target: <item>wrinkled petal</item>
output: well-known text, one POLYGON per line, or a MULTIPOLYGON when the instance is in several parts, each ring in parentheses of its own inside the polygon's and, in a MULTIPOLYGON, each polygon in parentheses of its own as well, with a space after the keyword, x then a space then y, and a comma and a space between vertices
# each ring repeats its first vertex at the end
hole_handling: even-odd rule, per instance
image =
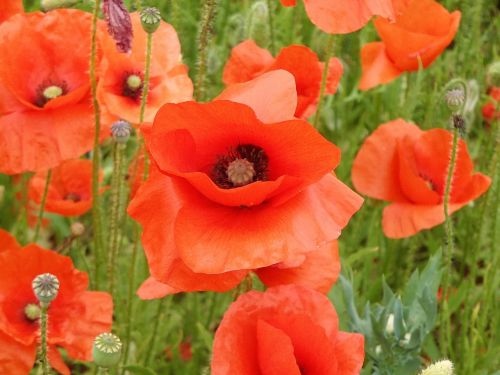
POLYGON ((25 345, 16 341, 9 336, 0 331, 0 374, 28 374, 34 365, 36 357, 36 343, 29 345, 25 345))

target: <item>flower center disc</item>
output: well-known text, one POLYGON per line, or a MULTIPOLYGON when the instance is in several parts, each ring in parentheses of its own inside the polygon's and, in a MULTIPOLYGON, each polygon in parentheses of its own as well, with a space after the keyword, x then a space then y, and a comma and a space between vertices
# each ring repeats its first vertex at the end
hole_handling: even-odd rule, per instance
POLYGON ((54 99, 62 95, 63 94, 63 90, 61 87, 54 85, 46 87, 43 92, 43 96, 48 100, 54 99))
POLYGON ((36 304, 31 303, 27 305, 26 306, 24 310, 25 315, 28 320, 33 321, 39 318, 41 313, 40 308, 37 304, 36 304))
POLYGON ((230 163, 227 169, 227 174, 228 178, 234 186, 243 186, 251 182, 255 174, 255 170, 252 163, 245 159, 236 159, 230 163))

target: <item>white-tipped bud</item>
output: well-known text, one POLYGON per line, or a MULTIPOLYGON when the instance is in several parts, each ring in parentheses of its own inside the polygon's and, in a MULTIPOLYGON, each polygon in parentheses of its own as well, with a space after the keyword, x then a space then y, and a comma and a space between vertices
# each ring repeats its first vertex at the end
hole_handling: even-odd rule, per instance
POLYGON ((454 371, 453 363, 451 361, 447 360, 443 360, 436 362, 428 367, 419 374, 421 375, 453 375, 454 371))
POLYGON ((56 298, 59 288, 59 282, 56 276, 49 273, 47 273, 36 276, 32 282, 32 287, 35 295, 40 302, 45 304, 49 303, 56 298))
POLYGON ((95 338, 93 346, 93 359, 97 366, 107 368, 117 365, 120 359, 121 354, 122 344, 118 336, 111 333, 102 333, 95 338))
POLYGON ((457 89, 452 89, 448 90, 445 96, 445 100, 448 107, 451 111, 455 112, 461 109, 464 104, 465 99, 465 95, 463 89, 461 88, 455 88, 457 89))
POLYGON ((387 320, 385 329, 388 334, 391 335, 394 333, 394 314, 390 314, 387 320))

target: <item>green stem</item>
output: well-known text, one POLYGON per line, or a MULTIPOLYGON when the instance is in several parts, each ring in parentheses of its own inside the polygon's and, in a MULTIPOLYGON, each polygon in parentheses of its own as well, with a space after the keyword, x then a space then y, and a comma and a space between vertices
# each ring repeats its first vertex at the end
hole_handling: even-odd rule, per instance
POLYGON ((424 67, 420 56, 418 56, 418 68, 415 86, 410 91, 407 102, 405 108, 405 118, 410 119, 412 118, 412 115, 417 105, 420 93, 424 67))
POLYGON ((95 124, 94 131, 93 161, 92 180, 92 197, 93 201, 92 212, 93 234, 95 277, 95 284, 97 289, 99 289, 99 278, 101 267, 101 251, 103 243, 102 234, 101 209, 100 207, 99 184, 100 154, 99 142, 100 128, 100 109, 97 97, 97 82, 96 71, 97 49, 97 23, 101 0, 96 0, 94 7, 92 19, 90 70, 90 77, 92 100, 94 111, 94 120, 95 124))
POLYGON ((38 238, 39 234, 39 233, 43 219, 43 215, 44 213, 47 196, 52 174, 52 170, 49 169, 47 173, 42 197, 39 209, 39 212, 35 229, 33 240, 35 244, 38 238))
POLYGON ((324 99, 326 88, 330 59, 333 54, 334 44, 334 34, 330 34, 328 40, 326 49, 324 66, 318 102, 316 112, 313 123, 314 128, 318 129, 319 123, 321 116, 321 111, 324 99))
POLYGON ((98 367, 97 370, 97 375, 105 375, 109 374, 109 369, 107 368, 102 367, 98 367))
POLYGON ((443 303, 441 317, 441 354, 446 356, 451 350, 451 333, 448 300, 448 296, 450 280, 450 275, 452 271, 452 259, 454 252, 453 223, 450 219, 449 212, 449 205, 451 189, 457 154, 459 134, 459 129, 455 126, 453 133, 452 145, 450 161, 447 174, 444 196, 444 213, 445 219, 446 245, 444 249, 444 270, 442 292, 442 299, 443 303))
POLYGON ((48 360, 47 330, 48 322, 48 308, 49 304, 41 302, 40 305, 41 309, 40 314, 40 334, 41 338, 40 349, 40 353, 42 373, 44 375, 50 375, 50 368, 48 360))
POLYGON ((274 55, 276 53, 275 46, 275 39, 274 30, 273 23, 274 25, 273 18, 274 8, 274 4, 272 0, 267 0, 268 10, 268 16, 269 28, 270 32, 271 52, 274 55))
POLYGON ((141 98, 141 105, 140 109, 139 126, 144 122, 144 117, 149 90, 151 61, 152 47, 152 40, 153 34, 148 32, 147 39, 146 60, 144 77, 144 81, 141 98))
MULTIPOLYGON (((132 312, 133 304, 133 297, 135 285, 135 281, 136 265, 138 253, 140 238, 140 230, 138 224, 134 223, 134 236, 135 240, 131 256, 129 274, 129 280, 127 296, 127 300, 125 322, 125 335, 123 357, 123 364, 126 365, 128 360, 131 337, 132 327, 132 322, 133 316, 132 312)), ((122 374, 124 374, 126 370, 122 370, 122 374)))
POLYGON ((204 3, 200 24, 198 47, 198 52, 197 71, 194 95, 195 100, 199 101, 203 100, 205 91, 205 81, 208 53, 208 47, 212 34, 212 24, 215 17, 215 13, 217 4, 217 0, 205 0, 204 3))
POLYGON ((161 298, 158 304, 158 308, 154 319, 154 323, 152 335, 150 339, 149 345, 146 354, 144 365, 147 366, 151 358, 152 353, 154 352, 154 348, 158 331, 159 323, 163 320, 162 318, 164 309, 163 309, 165 301, 171 299, 171 297, 161 298))
POLYGON ((118 223, 120 219, 121 209, 121 202, 123 182, 123 156, 125 147, 125 144, 115 142, 113 149, 113 171, 111 193, 110 231, 108 271, 109 294, 113 295, 114 287, 114 270, 116 266, 116 260, 118 252, 119 227, 118 223))

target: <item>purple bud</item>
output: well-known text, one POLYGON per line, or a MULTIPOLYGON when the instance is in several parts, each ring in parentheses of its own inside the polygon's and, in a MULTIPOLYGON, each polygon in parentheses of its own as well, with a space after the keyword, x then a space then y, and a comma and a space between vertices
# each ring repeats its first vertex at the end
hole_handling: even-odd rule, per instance
POLYGON ((103 0, 103 10, 105 17, 109 34, 112 36, 116 43, 117 49, 121 52, 128 53, 131 49, 133 34, 130 14, 128 12, 122 0, 103 0))

